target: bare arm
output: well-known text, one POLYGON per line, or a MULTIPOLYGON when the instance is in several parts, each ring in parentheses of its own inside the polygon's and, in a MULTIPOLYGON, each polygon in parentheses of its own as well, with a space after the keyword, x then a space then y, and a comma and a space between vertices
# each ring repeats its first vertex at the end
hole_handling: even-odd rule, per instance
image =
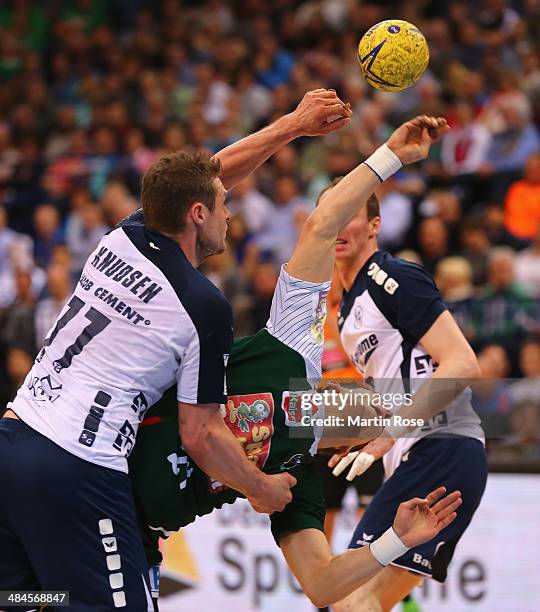
POLYGON ((219 410, 219 404, 188 404, 179 402, 179 426, 182 443, 188 453, 202 470, 213 478, 245 495, 256 511, 270 513, 283 510, 293 497, 289 489, 296 484, 296 479, 288 473, 269 476, 260 471, 253 462, 248 460, 241 446, 225 424, 219 410))
POLYGON ((420 341, 426 351, 438 365, 437 369, 432 376, 415 395, 411 404, 400 409, 399 415, 405 418, 412 418, 428 420, 440 412, 480 375, 480 369, 475 354, 450 313, 445 310, 435 321, 420 341))
POLYGON ((263 164, 266 160, 294 139, 303 136, 315 136, 327 134, 341 128, 348 122, 352 113, 348 107, 341 102, 333 90, 320 89, 307 92, 295 111, 282 117, 267 127, 227 147, 216 154, 222 166, 220 177, 226 189, 233 187, 263 164), (328 118, 343 117, 329 122, 328 118))
MULTIPOLYGON (((292 257, 287 266, 287 271, 296 278, 313 282, 323 282, 330 279, 333 272, 335 240, 338 234, 361 210, 369 197, 380 184, 381 180, 373 170, 365 164, 361 164, 348 174, 334 187, 323 194, 317 207, 311 214, 305 224, 292 257)), ((443 133, 447 131, 448 127, 445 119, 421 116, 403 124, 392 135, 386 144, 392 153, 404 164, 409 164, 427 157, 430 145, 443 133)))
MULTIPOLYGON (((444 410, 452 401, 478 378, 481 372, 475 354, 451 315, 448 311, 443 311, 419 341, 432 359, 439 364, 431 378, 425 382, 413 398, 411 404, 400 409, 399 416, 405 419, 421 419, 427 421, 444 410)), ((344 458, 337 454, 330 459, 329 466, 335 468, 333 473, 336 477, 352 464, 347 475, 347 480, 351 481, 357 476, 365 472, 375 460, 381 457, 389 451, 399 437, 409 435, 415 428, 400 425, 386 429, 380 437, 374 439, 363 448, 361 452, 355 451, 348 453, 344 458)))
MULTIPOLYGON (((319 530, 310 528, 290 533, 280 538, 280 547, 291 570, 301 585, 304 592, 316 607, 325 607, 342 599, 373 577, 384 567, 374 557, 369 547, 350 550, 332 557, 328 542, 324 534, 319 530)), ((405 546, 411 548, 431 539, 456 518, 456 511, 461 503, 460 492, 454 492, 443 498, 446 490, 442 487, 430 493, 425 499, 416 498, 403 503, 399 507, 392 527, 405 546)))

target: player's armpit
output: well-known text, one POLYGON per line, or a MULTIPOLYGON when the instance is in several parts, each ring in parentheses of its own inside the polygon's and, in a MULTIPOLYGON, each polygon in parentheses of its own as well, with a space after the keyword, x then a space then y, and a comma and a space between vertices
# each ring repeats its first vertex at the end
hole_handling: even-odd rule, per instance
POLYGON ((281 537, 279 543, 289 567, 300 584, 304 592, 316 607, 321 608, 339 601, 378 573, 383 568, 375 559, 367 547, 348 551, 336 556, 332 556, 325 534, 317 529, 309 528, 289 533, 281 537))

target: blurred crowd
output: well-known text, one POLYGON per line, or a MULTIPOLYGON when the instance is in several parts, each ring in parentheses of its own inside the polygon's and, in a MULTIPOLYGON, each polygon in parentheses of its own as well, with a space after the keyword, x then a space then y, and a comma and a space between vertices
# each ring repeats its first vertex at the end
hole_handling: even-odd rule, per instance
MULTIPOLYGON (((24 378, 39 347, 69 295, 85 261, 105 231, 137 207, 142 173, 160 155, 182 148, 218 150, 292 110, 307 90, 329 86, 352 105, 355 117, 348 127, 323 139, 298 139, 230 193, 231 220, 227 252, 206 262, 203 270, 234 304, 237 334, 249 333, 265 324, 280 264, 288 260, 299 231, 320 192, 332 179, 349 171, 386 140, 394 127, 416 114, 446 115, 453 129, 431 152, 429 160, 402 171, 379 188, 382 220, 380 247, 419 263, 434 274, 445 299, 478 354, 487 375, 497 379, 524 377, 518 384, 540 389, 540 86, 540 0, 407 0, 402 2, 343 0, 49 0, 6 0, 0 4, 0 379, 4 403, 24 378), (384 94, 369 87, 361 76, 355 50, 361 35, 374 23, 394 16, 414 22, 429 39, 431 58, 428 71, 417 85, 400 93, 384 94)), ((513 405, 528 425, 527 455, 540 459, 540 417, 538 404, 503 382, 481 406, 503 420, 513 405)), ((507 433, 520 440, 520 418, 505 420, 507 433)))

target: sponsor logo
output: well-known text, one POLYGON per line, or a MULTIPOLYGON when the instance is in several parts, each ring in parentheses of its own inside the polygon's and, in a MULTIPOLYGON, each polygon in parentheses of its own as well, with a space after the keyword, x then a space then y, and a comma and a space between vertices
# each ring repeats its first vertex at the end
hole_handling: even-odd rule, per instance
POLYGON ((363 545, 369 545, 372 541, 374 537, 374 534, 366 534, 364 531, 362 534, 362 538, 357 540, 356 544, 363 545))
POLYGON ((225 422, 231 431, 241 443, 248 458, 256 463, 260 469, 264 466, 269 456, 273 431, 274 400, 271 392, 265 393, 229 396, 226 406, 225 422))
POLYGON ((131 408, 137 415, 140 421, 142 421, 149 406, 148 401, 144 394, 141 392, 134 397, 131 408))
POLYGON ((50 375, 42 377, 33 377, 31 381, 28 385, 29 390, 31 390, 34 398, 37 401, 47 401, 54 402, 60 396, 60 392, 62 388, 62 385, 51 379, 50 375))
POLYGON ((371 334, 361 339, 352 358, 354 365, 360 369, 363 370, 366 366, 373 353, 379 344, 379 340, 376 334, 371 334))
POLYGON ((387 272, 380 268, 380 266, 374 262, 369 265, 367 274, 377 285, 382 286, 385 291, 392 296, 396 292, 399 287, 399 283, 393 278, 389 276, 387 272))
POLYGON ((431 562, 423 557, 418 553, 414 553, 413 556, 412 560, 415 564, 419 565, 424 568, 429 568, 427 569, 431 570, 431 562))
POLYGON ((282 400, 281 407, 284 412, 286 425, 291 426, 302 425, 302 417, 306 416, 313 417, 319 412, 319 407, 310 400, 311 394, 303 392, 293 392, 285 391, 282 395, 282 400), (306 403, 308 403, 310 407, 306 408, 306 403))

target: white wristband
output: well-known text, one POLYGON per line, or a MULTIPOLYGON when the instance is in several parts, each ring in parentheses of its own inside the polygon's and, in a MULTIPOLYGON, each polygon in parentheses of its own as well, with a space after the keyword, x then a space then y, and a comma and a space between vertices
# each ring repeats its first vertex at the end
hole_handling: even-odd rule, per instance
POLYGON ((381 565, 386 566, 409 550, 394 531, 391 526, 384 534, 372 543, 369 546, 371 552, 375 558, 381 565))
POLYGON ((380 179, 382 182, 391 176, 403 167, 403 165, 399 158, 395 155, 387 145, 383 144, 364 162, 380 179))

